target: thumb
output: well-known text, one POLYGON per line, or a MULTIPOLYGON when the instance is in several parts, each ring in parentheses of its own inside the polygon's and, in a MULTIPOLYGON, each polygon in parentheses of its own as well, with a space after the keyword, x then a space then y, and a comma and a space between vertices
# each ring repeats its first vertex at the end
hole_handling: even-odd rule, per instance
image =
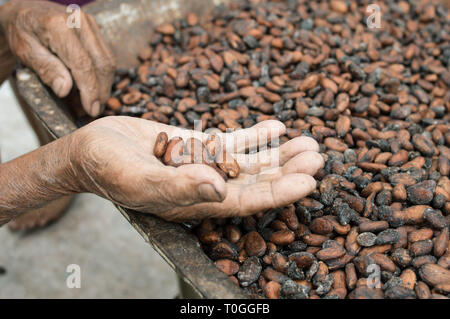
POLYGON ((221 202, 225 199, 227 192, 227 187, 223 178, 212 168, 203 164, 188 164, 176 168, 172 174, 172 178, 162 186, 162 191, 166 198, 176 206, 187 206, 203 202, 221 202))

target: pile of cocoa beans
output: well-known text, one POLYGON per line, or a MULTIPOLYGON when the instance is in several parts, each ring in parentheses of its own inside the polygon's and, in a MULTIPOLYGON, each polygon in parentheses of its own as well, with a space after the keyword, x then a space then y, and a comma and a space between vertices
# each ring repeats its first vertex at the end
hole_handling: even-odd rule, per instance
POLYGON ((208 165, 215 169, 222 177, 226 181, 230 178, 238 178, 240 171, 239 165, 232 155, 225 151, 222 147, 220 139, 217 135, 209 135, 205 144, 199 139, 192 137, 185 142, 181 137, 174 137, 169 140, 166 132, 160 132, 157 136, 154 147, 154 155, 162 161, 166 165, 177 167, 187 164, 203 164, 208 165))
POLYGON ((149 36, 149 46, 139 53, 141 63, 136 69, 118 70, 112 96, 105 115, 130 115, 190 129, 198 119, 204 129, 217 126, 221 130, 245 128, 267 119, 278 119, 285 123, 287 131, 281 142, 302 135, 313 137, 318 143, 327 165, 315 176, 319 187, 307 197, 289 206, 243 218, 213 219, 203 220, 194 230, 206 253, 229 278, 255 296, 274 298, 448 298, 450 294, 450 243, 449 239, 450 203, 450 12, 438 1, 420 0, 398 1, 378 1, 380 26, 367 25, 369 1, 343 0, 310 1, 306 0, 266 1, 250 0, 219 7, 201 20, 193 13, 171 23, 158 26, 149 36))

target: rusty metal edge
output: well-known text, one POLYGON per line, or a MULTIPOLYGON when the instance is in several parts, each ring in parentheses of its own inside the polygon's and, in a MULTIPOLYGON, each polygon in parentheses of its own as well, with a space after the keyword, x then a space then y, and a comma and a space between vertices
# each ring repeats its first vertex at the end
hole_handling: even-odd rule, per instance
POLYGON ((31 108, 33 112, 55 139, 69 134, 77 129, 76 125, 69 119, 62 109, 60 109, 51 94, 33 71, 20 65, 16 71, 15 79, 19 92, 31 108))

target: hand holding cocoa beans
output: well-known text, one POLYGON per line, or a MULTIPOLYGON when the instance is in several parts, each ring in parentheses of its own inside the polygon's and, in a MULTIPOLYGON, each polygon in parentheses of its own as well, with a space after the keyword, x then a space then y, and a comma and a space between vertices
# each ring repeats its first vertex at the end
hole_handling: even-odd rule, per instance
POLYGON ((145 120, 128 117, 107 117, 93 122, 77 131, 71 161, 80 184, 80 191, 91 192, 111 200, 116 203, 128 208, 157 215, 168 220, 188 220, 211 217, 245 216, 292 203, 311 193, 316 185, 313 176, 324 164, 322 157, 318 152, 318 144, 310 137, 297 137, 285 143, 279 147, 246 154, 246 150, 262 148, 268 141, 272 141, 285 133, 285 126, 279 121, 264 121, 250 128, 236 131, 232 133, 217 133, 214 138, 208 134, 145 120), (225 182, 225 176, 233 177, 225 182))

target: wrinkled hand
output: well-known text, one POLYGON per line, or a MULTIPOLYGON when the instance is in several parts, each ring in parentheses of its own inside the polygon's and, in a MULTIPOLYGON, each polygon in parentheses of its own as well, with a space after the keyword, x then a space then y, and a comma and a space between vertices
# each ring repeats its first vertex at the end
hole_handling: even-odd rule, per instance
POLYGON ((78 187, 83 191, 95 193, 125 207, 157 215, 167 220, 185 220, 210 217, 244 216, 289 204, 302 198, 314 190, 316 183, 313 176, 324 164, 318 145, 311 137, 298 137, 283 144, 277 149, 267 149, 251 154, 244 154, 245 149, 252 149, 266 137, 270 139, 285 133, 285 126, 279 121, 264 121, 250 128, 220 135, 226 150, 236 158, 241 168, 241 173, 237 179, 231 179, 226 182, 213 168, 202 164, 189 164, 178 167, 165 166, 152 154, 157 134, 162 131, 166 132, 170 138, 181 135, 184 140, 193 136, 206 141, 208 134, 191 131, 141 119, 125 117, 107 117, 96 121, 75 132, 70 155, 73 170, 79 183, 78 187))
POLYGON ((93 17, 81 11, 80 18, 80 28, 70 28, 67 22, 69 16, 65 6, 45 1, 11 1, 0 7, 0 26, 9 46, 9 50, 24 64, 34 70, 45 84, 51 87, 54 92, 60 97, 67 96, 73 85, 72 76, 80 92, 83 108, 91 116, 96 117, 102 112, 102 108, 109 96, 114 74, 115 64, 113 55, 105 42, 93 17))

